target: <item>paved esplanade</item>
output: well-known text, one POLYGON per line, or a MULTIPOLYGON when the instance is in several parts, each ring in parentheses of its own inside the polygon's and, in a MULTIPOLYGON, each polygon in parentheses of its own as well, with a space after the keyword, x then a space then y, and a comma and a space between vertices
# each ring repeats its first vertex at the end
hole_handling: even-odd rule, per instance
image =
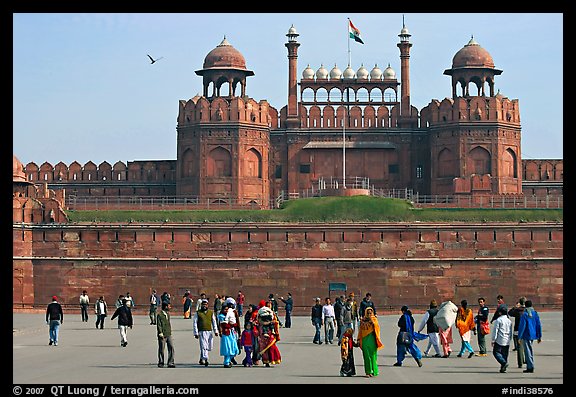
MULTIPOLYGON (((13 314, 13 384, 182 384, 187 385, 220 383, 261 384, 264 379, 267 384, 281 383, 296 384, 363 384, 367 383, 402 384, 460 383, 521 385, 534 384, 563 384, 563 321, 561 312, 540 312, 543 328, 543 340, 541 344, 534 342, 535 360, 535 373, 525 374, 517 367, 516 354, 511 348, 507 373, 499 373, 499 365, 493 357, 491 345, 487 343, 488 357, 456 358, 461 342, 454 328, 453 354, 448 358, 423 358, 423 367, 419 368, 414 360, 408 354, 402 367, 395 367, 397 323, 400 314, 379 316, 384 347, 378 353, 379 377, 365 378, 361 350, 354 348, 357 377, 344 378, 339 376, 340 352, 336 342, 332 345, 317 345, 312 343, 314 329, 308 316, 293 317, 292 329, 281 328, 279 347, 282 357, 282 364, 269 368, 259 366, 248 368, 239 365, 228 369, 223 367, 219 349, 219 338, 215 338, 215 345, 210 355, 210 367, 199 366, 199 345, 192 332, 192 319, 183 319, 179 311, 172 312, 172 325, 175 344, 175 368, 157 368, 157 350, 156 327, 149 324, 148 315, 142 315, 143 308, 137 308, 134 318, 135 326, 128 333, 128 346, 122 349, 116 322, 107 317, 104 331, 95 328, 95 317, 91 311, 88 323, 82 322, 80 313, 65 313, 64 322, 60 329, 59 346, 49 346, 48 327, 44 320, 44 314, 13 314)), ((426 340, 417 343, 423 352, 427 344, 426 340)), ((415 314, 416 325, 420 322, 423 314, 415 314)), ((473 336, 472 347, 477 351, 477 339, 473 336)), ((244 356, 244 352, 236 359, 240 363, 244 356)))

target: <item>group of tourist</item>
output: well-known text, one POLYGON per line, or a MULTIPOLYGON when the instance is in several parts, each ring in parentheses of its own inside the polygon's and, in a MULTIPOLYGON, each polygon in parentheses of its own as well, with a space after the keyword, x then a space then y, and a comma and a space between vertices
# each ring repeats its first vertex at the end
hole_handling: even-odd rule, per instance
MULTIPOLYGON (((486 338, 490 339, 494 357, 500 365, 500 372, 507 372, 510 345, 516 353, 518 369, 526 365, 525 374, 534 372, 533 341, 541 342, 542 330, 540 319, 530 300, 520 297, 513 308, 509 310, 502 295, 498 295, 496 308, 491 318, 485 298, 479 297, 476 316, 466 300, 461 300, 459 307, 449 300, 439 303, 433 299, 417 325, 409 306, 401 306, 396 339, 396 367, 401 367, 407 354, 411 355, 419 367, 423 366, 422 357, 449 358, 452 352, 452 329, 456 327, 461 343, 457 357, 487 357, 486 338), (477 335, 478 353, 471 346, 472 335, 477 335), (426 339, 427 344, 423 354, 416 343, 426 339)), ((199 341, 200 352, 199 365, 209 366, 209 353, 214 347, 214 337, 220 337, 220 355, 226 369, 238 364, 235 358, 244 350, 242 365, 249 367, 263 363, 266 367, 282 362, 278 345, 282 324, 278 315, 278 303, 272 293, 257 304, 245 305, 245 296, 240 290, 236 297, 216 295, 211 307, 205 293, 200 294, 194 314, 192 310, 193 299, 190 291, 186 291, 182 299, 183 319, 191 319, 194 337, 199 341), (244 326, 239 325, 244 313, 244 326)), ((324 343, 331 344, 337 339, 341 355, 340 376, 355 376, 354 348, 361 349, 366 377, 378 376, 377 352, 383 347, 380 332, 380 326, 371 294, 367 293, 358 305, 353 292, 346 297, 338 295, 333 306, 330 296, 324 299, 324 305, 318 296, 311 308, 311 320, 315 330, 312 343, 322 345, 321 330, 324 326, 324 343)), ((150 325, 156 325, 158 344, 158 367, 175 367, 171 323, 171 295, 165 291, 160 297, 154 289, 149 298, 150 325), (165 361, 166 348, 169 355, 165 361)), ((119 296, 111 320, 118 318, 121 346, 126 348, 128 331, 133 325, 132 311, 135 307, 134 299, 128 293, 119 296)), ((63 323, 63 310, 55 295, 46 310, 46 321, 49 326, 50 345, 57 346, 59 325, 63 323)), ((95 303, 96 328, 103 329, 108 305, 101 295, 95 303)), ((86 290, 79 297, 82 322, 88 321, 89 298, 86 290)), ((291 328, 292 297, 290 292, 286 298, 279 298, 285 305, 286 314, 284 328, 291 328)))
MULTIPOLYGON (((428 357, 433 347, 435 354, 430 357, 441 358, 449 358, 452 352, 451 346, 453 342, 452 329, 456 327, 461 343, 457 357, 462 357, 466 354, 468 358, 487 356, 486 336, 490 334, 494 357, 500 365, 500 372, 505 373, 508 367, 509 348, 512 343, 517 354, 518 369, 526 365, 525 373, 534 373, 534 357, 532 345, 533 341, 541 342, 542 328, 539 316, 532 306, 532 302, 521 296, 514 307, 508 310, 502 295, 497 295, 497 308, 490 320, 485 298, 478 298, 478 311, 475 316, 466 299, 461 301, 459 307, 449 300, 438 305, 437 301, 432 299, 417 328, 412 313, 408 306, 401 306, 401 315, 397 322, 398 330, 396 338, 396 361, 392 366, 401 367, 408 352, 413 357, 419 367, 422 367, 422 353, 416 343, 422 340, 428 340, 423 356, 428 357), (478 345, 478 354, 474 350, 471 344, 472 334, 477 335, 478 345)), ((367 293, 358 306, 353 292, 348 297, 338 296, 333 306, 330 297, 325 298, 324 306, 317 297, 311 309, 311 320, 315 330, 313 344, 322 344, 321 330, 324 326, 324 343, 331 344, 333 339, 334 323, 336 324, 336 335, 340 346, 342 363, 340 371, 341 376, 355 376, 353 347, 359 347, 362 352, 366 377, 378 376, 377 351, 383 346, 380 336, 380 328, 371 294, 367 293)))

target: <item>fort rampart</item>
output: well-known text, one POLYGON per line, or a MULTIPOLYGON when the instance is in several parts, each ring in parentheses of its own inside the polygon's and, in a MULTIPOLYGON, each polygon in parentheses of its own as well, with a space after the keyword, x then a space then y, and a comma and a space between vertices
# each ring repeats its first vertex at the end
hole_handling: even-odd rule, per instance
POLYGON ((430 223, 302 224, 239 223, 209 224, 81 224, 21 225, 13 227, 13 301, 15 310, 43 308, 52 295, 58 295, 65 306, 76 308, 81 290, 87 289, 93 301, 102 294, 112 306, 119 294, 129 291, 144 313, 152 287, 160 293, 167 291, 174 295, 177 307, 184 291, 190 289, 194 297, 205 291, 210 298, 216 293, 235 296, 239 289, 244 292, 249 303, 255 303, 273 293, 280 296, 291 292, 295 301, 295 313, 307 314, 315 296, 329 296, 329 283, 346 283, 348 291, 354 291, 358 301, 369 291, 378 308, 395 310, 404 304, 423 309, 433 299, 475 302, 480 295, 491 301, 498 294, 503 294, 511 304, 519 295, 527 296, 542 308, 557 308, 563 306, 563 223, 528 223, 434 224, 430 223))

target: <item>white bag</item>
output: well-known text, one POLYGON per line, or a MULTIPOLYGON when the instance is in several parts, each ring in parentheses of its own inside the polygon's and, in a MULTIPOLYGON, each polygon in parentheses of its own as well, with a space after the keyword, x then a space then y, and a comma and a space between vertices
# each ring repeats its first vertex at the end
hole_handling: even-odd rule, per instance
POLYGON ((436 325, 444 330, 447 330, 454 325, 457 317, 458 308, 453 302, 449 301, 445 301, 440 304, 438 313, 436 315, 433 320, 436 325))

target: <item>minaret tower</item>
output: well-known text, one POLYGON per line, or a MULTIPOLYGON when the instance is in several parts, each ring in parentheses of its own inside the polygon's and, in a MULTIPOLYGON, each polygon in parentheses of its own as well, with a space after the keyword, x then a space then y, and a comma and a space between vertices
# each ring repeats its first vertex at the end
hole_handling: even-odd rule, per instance
POLYGON ((297 128, 300 126, 300 122, 298 114, 297 87, 297 60, 298 56, 297 52, 300 45, 296 40, 299 35, 293 25, 292 25, 287 34, 288 42, 284 44, 288 50, 289 69, 288 90, 288 103, 286 124, 287 128, 297 128))
POLYGON ((409 40, 411 35, 405 25, 403 16, 403 27, 399 35, 400 41, 397 45, 400 50, 401 72, 401 96, 400 115, 398 119, 398 127, 403 128, 408 128, 416 125, 415 121, 411 119, 410 88, 410 79, 409 75, 410 69, 410 65, 409 61, 410 57, 410 49, 412 45, 409 40))

